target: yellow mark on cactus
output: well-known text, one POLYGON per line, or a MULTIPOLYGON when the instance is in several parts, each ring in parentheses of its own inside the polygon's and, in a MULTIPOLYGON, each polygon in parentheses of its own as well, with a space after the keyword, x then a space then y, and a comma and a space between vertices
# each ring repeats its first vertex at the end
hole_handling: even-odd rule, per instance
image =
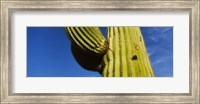
POLYGON ((135 43, 132 44, 134 44, 134 48, 137 50, 139 50, 139 45, 135 43))

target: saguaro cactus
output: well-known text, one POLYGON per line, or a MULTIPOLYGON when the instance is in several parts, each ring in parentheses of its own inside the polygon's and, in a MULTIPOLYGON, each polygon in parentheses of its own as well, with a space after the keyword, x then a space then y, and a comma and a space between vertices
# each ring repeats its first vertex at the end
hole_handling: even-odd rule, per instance
POLYGON ((147 53, 142 35, 139 27, 108 27, 107 38, 107 39, 104 38, 101 32, 98 27, 66 27, 65 29, 70 40, 71 40, 72 44, 72 52, 75 58, 80 65, 86 69, 92 70, 94 71, 98 71, 105 77, 154 77, 154 73, 151 66, 147 53))

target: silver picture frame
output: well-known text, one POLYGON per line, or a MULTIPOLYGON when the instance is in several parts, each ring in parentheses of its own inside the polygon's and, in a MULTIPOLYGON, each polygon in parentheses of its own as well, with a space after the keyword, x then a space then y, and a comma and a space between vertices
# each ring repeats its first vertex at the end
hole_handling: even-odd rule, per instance
POLYGON ((77 103, 114 103, 120 103, 118 104, 127 103, 171 103, 187 103, 200 104, 200 79, 199 62, 200 58, 199 53, 200 20, 200 0, 0 0, 0 20, 1 18, 0 27, 0 50, 0 83, 1 81, 0 90, 0 103, 2 104, 19 103, 17 104, 28 103, 40 103, 44 104, 57 103, 70 103, 68 104, 77 103), (104 10, 125 10, 131 10, 158 11, 190 11, 189 24, 189 73, 189 93, 115 93, 117 94, 109 93, 12 93, 11 89, 13 87, 11 84, 12 80, 11 67, 12 69, 11 59, 11 55, 12 47, 10 43, 11 41, 11 34, 12 32, 10 28, 12 23, 11 22, 11 15, 13 11, 23 11, 26 10, 37 11, 44 10, 53 11, 74 10, 78 11, 87 10, 91 11, 104 10))

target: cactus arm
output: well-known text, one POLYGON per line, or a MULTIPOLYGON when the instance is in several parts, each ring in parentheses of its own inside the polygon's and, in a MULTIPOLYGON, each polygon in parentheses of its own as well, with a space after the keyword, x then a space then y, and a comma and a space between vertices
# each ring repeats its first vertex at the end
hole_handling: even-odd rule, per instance
MULTIPOLYGON (((89 29, 89 28, 80 27, 81 29, 87 37, 87 38, 91 39, 89 40, 91 41, 95 44, 96 50, 97 51, 99 51, 104 50, 106 41, 104 37, 103 38, 102 34, 98 34, 100 35, 99 37, 97 33, 95 34, 92 33, 89 29), (92 34, 94 35, 91 35, 92 34)), ((96 30, 99 31, 101 30, 96 30)), ((90 28, 92 28, 91 26, 90 28)))
POLYGON ((94 27, 86 27, 88 28, 83 27, 89 34, 93 34, 94 35, 90 35, 98 42, 101 42, 103 40, 101 39, 105 37, 100 36, 99 37, 97 33, 95 33, 94 29, 93 31, 94 27))
POLYGON ((97 71, 101 72, 102 71, 101 66, 102 66, 102 62, 103 58, 100 56, 92 55, 89 53, 83 50, 78 46, 73 43, 71 45, 71 50, 74 57, 78 64, 84 68, 88 70, 95 71, 97 71))
POLYGON ((84 50, 93 54, 100 55, 105 54, 106 50, 106 40, 103 36, 99 31, 101 31, 96 27, 97 28, 91 27, 81 27, 83 28, 77 27, 66 27, 65 29, 67 33, 67 35, 71 41, 77 45, 84 50), (99 41, 94 41, 94 40, 98 40, 99 41), (88 31, 89 30, 91 31, 88 31))
POLYGON ((70 28, 71 27, 66 27, 65 30, 67 32, 67 36, 68 36, 71 41, 72 39, 73 43, 74 43, 83 49, 85 49, 81 44, 79 41, 78 42, 74 35, 72 35, 73 33, 70 28), (73 40, 74 40, 75 41, 73 41, 73 40))
POLYGON ((102 64, 103 58, 103 57, 107 51, 106 45, 107 45, 106 39, 103 36, 98 27, 65 27, 65 30, 67 33, 68 38, 71 40, 71 50, 74 57, 79 64, 79 65, 88 70, 97 71, 101 73, 102 73, 103 69, 102 69, 105 65, 102 64))
MULTIPOLYGON (((80 39, 78 40, 83 41, 85 42, 81 42, 87 44, 86 47, 88 44, 89 48, 91 47, 95 47, 98 45, 94 44, 97 42, 93 41, 92 40, 92 39, 87 37, 90 35, 85 32, 80 30, 82 29, 78 27, 74 27, 74 28, 71 29, 76 31, 74 31, 74 34, 76 34, 75 37, 76 35, 77 37, 80 36, 80 39), (80 35, 77 34, 78 32, 80 35)), ((83 28, 83 30, 84 30, 84 29, 83 28)))
POLYGON ((95 35, 100 39, 104 39, 104 38, 101 32, 98 27, 89 27, 88 29, 95 35))
POLYGON ((77 40, 78 41, 87 49, 92 50, 90 51, 94 51, 93 48, 94 47, 95 47, 93 43, 87 39, 83 33, 77 30, 76 26, 75 28, 71 28, 71 30, 73 33, 77 40))
POLYGON ((83 33, 86 37, 86 39, 87 37, 90 42, 91 40, 91 44, 92 42, 95 46, 99 46, 98 42, 101 42, 97 40, 99 39, 94 36, 89 34, 91 34, 90 31, 89 31, 86 29, 82 27, 78 28, 77 29, 82 32, 78 32, 83 35, 83 33))

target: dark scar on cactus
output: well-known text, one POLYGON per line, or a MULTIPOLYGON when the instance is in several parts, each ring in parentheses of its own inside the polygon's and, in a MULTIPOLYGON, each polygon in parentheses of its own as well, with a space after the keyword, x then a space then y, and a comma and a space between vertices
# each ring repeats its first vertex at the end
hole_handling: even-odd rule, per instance
POLYGON ((137 60, 138 59, 136 55, 135 55, 130 59, 133 60, 137 60))

